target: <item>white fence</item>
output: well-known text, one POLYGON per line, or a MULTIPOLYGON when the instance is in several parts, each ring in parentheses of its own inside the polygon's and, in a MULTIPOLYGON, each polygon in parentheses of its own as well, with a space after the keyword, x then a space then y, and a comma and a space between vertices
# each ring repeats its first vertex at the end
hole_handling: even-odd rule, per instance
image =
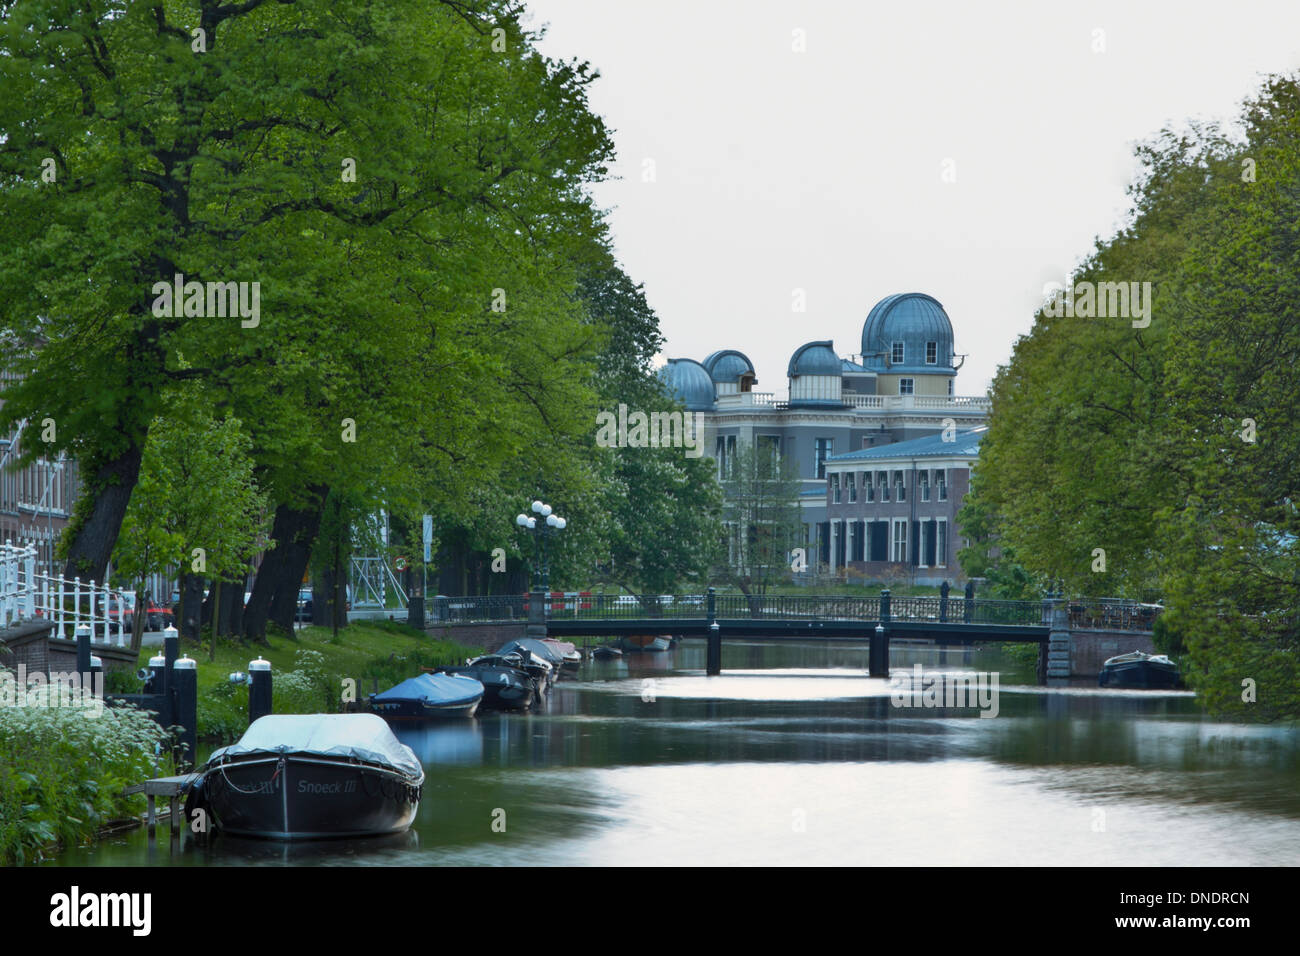
POLYGON ((74 637, 83 626, 88 628, 92 641, 125 647, 128 640, 130 606, 122 591, 75 578, 70 580, 36 572, 36 549, 34 545, 19 547, 7 541, 0 547, 0 628, 35 619, 50 620, 55 624, 55 637, 74 637))

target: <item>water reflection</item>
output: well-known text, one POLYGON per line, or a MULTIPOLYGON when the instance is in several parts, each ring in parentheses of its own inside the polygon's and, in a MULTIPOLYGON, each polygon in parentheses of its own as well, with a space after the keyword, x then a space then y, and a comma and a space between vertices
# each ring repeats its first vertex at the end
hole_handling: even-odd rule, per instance
MULTIPOLYGON (((218 839, 205 847, 187 847, 173 862, 230 864, 833 863, 1072 863, 1085 864, 1300 863, 1300 739, 1294 727, 1241 726, 1209 720, 1188 693, 1036 687, 1030 665, 994 650, 895 646, 890 665, 898 672, 919 661, 932 674, 995 670, 1000 675, 998 716, 988 720, 972 708, 895 707, 889 682, 866 677, 866 647, 827 642, 724 644, 724 675, 704 677, 704 643, 689 640, 668 653, 629 653, 617 661, 589 661, 530 714, 484 714, 473 720, 398 728, 426 767, 425 796, 408 842, 353 841, 295 846, 218 839)), ((68 851, 58 863, 124 865, 150 862, 141 831, 89 849, 68 851)), ((168 860, 164 835, 155 863, 168 860)))

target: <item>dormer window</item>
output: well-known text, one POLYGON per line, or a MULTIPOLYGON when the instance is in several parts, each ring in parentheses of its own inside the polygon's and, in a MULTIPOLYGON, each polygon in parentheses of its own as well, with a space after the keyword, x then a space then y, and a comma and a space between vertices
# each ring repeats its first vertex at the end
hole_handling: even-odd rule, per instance
POLYGON ((938 342, 926 342, 926 365, 937 365, 938 349, 938 342))
POLYGON ((893 342, 891 352, 891 364, 900 365, 904 363, 904 342, 893 342))

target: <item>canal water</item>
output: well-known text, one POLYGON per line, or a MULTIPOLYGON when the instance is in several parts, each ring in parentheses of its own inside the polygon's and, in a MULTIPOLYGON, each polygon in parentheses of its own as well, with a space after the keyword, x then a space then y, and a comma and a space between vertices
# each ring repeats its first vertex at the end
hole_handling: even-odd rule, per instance
POLYGON ((545 705, 529 715, 496 715, 398 732, 424 762, 428 779, 416 825, 400 837, 290 844, 222 838, 169 853, 165 827, 152 848, 143 828, 62 854, 51 865, 556 865, 825 864, 872 865, 1300 865, 1300 734, 1295 727, 1244 726, 1210 719, 1189 693, 1104 690, 1084 684, 1055 690, 1034 686, 1031 671, 994 650, 894 646, 891 661, 896 683, 866 677, 866 645, 726 643, 721 677, 704 676, 704 643, 689 640, 665 654, 628 654, 618 662, 586 661, 580 674, 557 683, 545 705), (897 692, 899 675, 910 676, 919 662, 925 675, 998 672, 997 716, 982 717, 976 707, 898 706, 925 702, 897 692))

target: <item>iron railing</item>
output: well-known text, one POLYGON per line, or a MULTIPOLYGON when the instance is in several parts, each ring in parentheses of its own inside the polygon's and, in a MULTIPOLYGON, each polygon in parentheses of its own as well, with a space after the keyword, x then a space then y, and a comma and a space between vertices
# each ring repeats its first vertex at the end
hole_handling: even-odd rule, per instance
MULTIPOLYGON (((715 595, 715 618, 723 620, 881 620, 882 595, 754 595, 730 592, 715 595)), ((1050 625, 1052 600, 1007 601, 956 596, 889 596, 890 621, 986 624, 1041 627, 1050 625)), ((549 620, 699 620, 707 618, 708 600, 705 594, 652 595, 639 598, 627 595, 549 592, 544 599, 549 620)), ((427 619, 449 623, 528 619, 529 594, 428 598, 427 619)), ((1068 602, 1070 628, 1150 630, 1161 607, 1129 601, 1103 599, 1068 602)))

